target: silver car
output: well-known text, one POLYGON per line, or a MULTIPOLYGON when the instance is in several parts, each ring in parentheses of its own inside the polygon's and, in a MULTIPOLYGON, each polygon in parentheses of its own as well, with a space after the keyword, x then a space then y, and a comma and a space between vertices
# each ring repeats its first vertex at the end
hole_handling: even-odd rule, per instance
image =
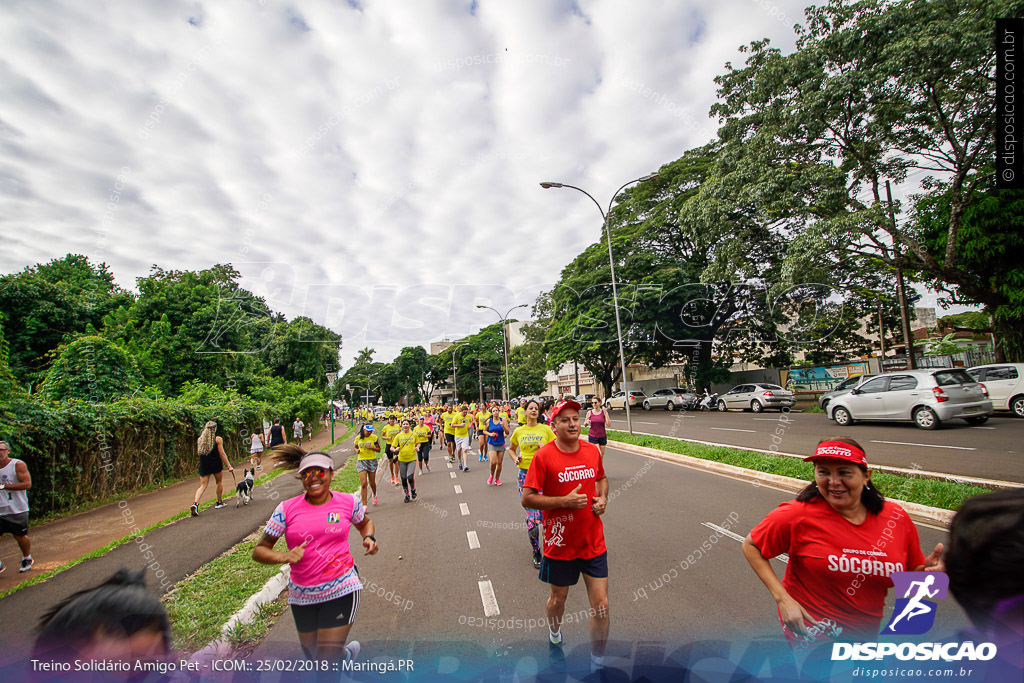
POLYGON ((1001 363, 974 367, 966 370, 967 374, 980 383, 987 389, 991 401, 995 410, 1010 410, 1018 417, 1024 417, 1024 363, 1001 363))
POLYGON ((948 420, 963 419, 973 425, 985 424, 994 410, 985 387, 975 381, 961 368, 905 371, 881 375, 868 380, 854 388, 848 393, 832 400, 829 405, 828 416, 841 426, 846 426, 860 420, 875 421, 912 421, 921 429, 935 429, 948 420))
POLYGON ((759 413, 769 408, 779 409, 790 408, 796 403, 794 394, 778 385, 766 383, 740 384, 728 392, 720 396, 717 404, 719 411, 723 412, 736 408, 759 413))
POLYGON ((670 411, 678 409, 690 409, 696 406, 698 402, 697 395, 679 387, 675 388, 660 389, 653 392, 648 398, 643 401, 643 409, 650 410, 654 408, 664 408, 670 411))
POLYGON ((876 376, 875 372, 851 377, 848 378, 830 390, 822 394, 818 399, 819 406, 823 411, 828 412, 827 407, 831 400, 838 396, 846 394, 859 383, 876 376))
MULTIPOLYGON (((605 406, 610 410, 616 408, 625 410, 626 393, 623 391, 618 391, 605 401, 605 406)), ((647 397, 642 391, 634 390, 629 391, 629 402, 630 408, 639 407, 647 397)))

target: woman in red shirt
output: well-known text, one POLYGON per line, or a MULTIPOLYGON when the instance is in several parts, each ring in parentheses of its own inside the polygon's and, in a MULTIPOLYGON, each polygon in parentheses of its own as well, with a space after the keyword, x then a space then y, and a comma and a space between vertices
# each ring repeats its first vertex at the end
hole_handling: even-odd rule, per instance
POLYGON ((814 462, 815 479, 792 501, 784 502, 751 531, 743 543, 743 553, 776 602, 784 633, 788 641, 812 640, 822 635, 871 641, 877 638, 887 591, 892 586, 891 573, 929 569, 939 564, 943 548, 940 543, 927 559, 920 550, 918 532, 904 509, 884 498, 871 483, 864 450, 854 439, 834 437, 821 440, 814 454, 804 460, 814 462), (784 552, 790 555, 783 581, 779 581, 768 561, 784 552))

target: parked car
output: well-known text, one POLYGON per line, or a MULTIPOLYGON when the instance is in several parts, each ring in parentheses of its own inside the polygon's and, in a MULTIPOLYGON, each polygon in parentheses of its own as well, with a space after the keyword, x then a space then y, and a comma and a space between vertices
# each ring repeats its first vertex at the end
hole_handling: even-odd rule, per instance
POLYGON ((834 398, 829 405, 828 416, 840 426, 847 426, 857 421, 912 421, 921 429, 935 429, 943 423, 953 419, 963 419, 971 425, 980 425, 987 421, 993 410, 987 390, 962 369, 953 368, 905 371, 877 376, 853 388, 847 394, 834 398))
POLYGON ((847 394, 853 388, 860 383, 878 375, 875 373, 868 373, 850 377, 828 391, 819 396, 818 401, 819 407, 823 410, 827 412, 827 407, 831 400, 838 396, 847 394))
POLYGON ((1024 363, 1003 363, 978 366, 965 370, 976 381, 983 384, 988 391, 990 400, 995 410, 1010 410, 1018 417, 1024 417, 1024 363))
POLYGON ((770 408, 781 409, 791 407, 795 404, 795 395, 779 385, 764 383, 738 385, 726 393, 721 395, 718 400, 718 409, 722 412, 735 408, 752 411, 758 413, 770 408))
POLYGON ((682 388, 674 388, 660 389, 653 392, 650 397, 644 400, 642 405, 645 410, 662 407, 668 410, 684 409, 688 410, 694 407, 698 404, 698 397, 694 394, 682 388))
POLYGON ((591 401, 597 394, 580 394, 573 399, 585 407, 590 405, 591 401))
MULTIPOLYGON (((609 410, 617 408, 625 410, 626 393, 623 391, 618 391, 605 401, 605 405, 609 410)), ((629 404, 631 408, 642 406, 643 402, 647 397, 642 391, 634 390, 629 391, 629 404)))

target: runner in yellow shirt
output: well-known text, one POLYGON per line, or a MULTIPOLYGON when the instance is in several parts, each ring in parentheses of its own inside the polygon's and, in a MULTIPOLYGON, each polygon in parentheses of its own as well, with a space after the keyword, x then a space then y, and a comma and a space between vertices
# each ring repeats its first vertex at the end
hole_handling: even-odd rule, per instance
POLYGON ((398 465, 395 459, 395 453, 391 444, 395 436, 401 431, 401 427, 397 425, 394 415, 388 417, 388 424, 382 428, 381 434, 385 444, 385 454, 389 460, 388 468, 391 479, 391 483, 396 486, 399 484, 398 477, 398 465))
POLYGON ((458 413, 455 411, 454 406, 449 406, 441 415, 444 425, 443 429, 445 442, 448 452, 448 462, 454 462, 455 448, 455 435, 454 430, 451 426, 451 421, 458 413))
POLYGON ((429 461, 429 454, 431 446, 431 427, 426 425, 424 416, 420 415, 417 419, 417 426, 412 430, 416 436, 417 457, 419 468, 419 474, 423 475, 424 471, 430 472, 429 461))
MULTIPOLYGON (((538 424, 540 407, 537 401, 532 400, 527 403, 525 410, 526 424, 515 429, 510 440, 510 453, 518 468, 518 485, 521 496, 527 472, 534 455, 543 445, 555 440, 555 435, 547 424, 538 424)), ((526 524, 532 552, 534 566, 539 569, 541 565, 541 554, 539 534, 542 521, 541 511, 527 508, 526 524)))
POLYGON ((477 428, 479 448, 479 462, 486 460, 487 446, 487 436, 488 422, 490 418, 490 413, 482 408, 476 413, 475 417, 477 428))
POLYGON ((365 508, 370 491, 372 491, 372 504, 377 505, 378 501, 376 475, 381 449, 372 424, 363 424, 354 442, 355 450, 357 454, 357 471, 360 482, 360 493, 362 501, 365 508))
POLYGON ((411 429, 411 422, 407 419, 402 422, 402 430, 395 435, 391 443, 392 450, 397 454, 397 458, 401 482, 405 495, 404 502, 408 503, 416 498, 415 478, 416 462, 416 435, 411 429))
POLYGON ((459 469, 465 471, 469 471, 466 455, 469 450, 469 430, 472 420, 468 413, 468 407, 464 404, 460 410, 451 421, 451 425, 454 434, 456 455, 459 463, 459 469))

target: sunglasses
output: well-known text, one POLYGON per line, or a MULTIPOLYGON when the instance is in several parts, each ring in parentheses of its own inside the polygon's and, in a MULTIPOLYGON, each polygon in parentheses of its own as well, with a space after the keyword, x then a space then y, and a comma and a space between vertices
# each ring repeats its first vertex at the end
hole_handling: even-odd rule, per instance
POLYGON ((308 479, 313 476, 315 476, 322 479, 326 477, 328 473, 328 470, 318 467, 313 467, 308 469, 301 473, 302 479, 304 480, 308 479))

